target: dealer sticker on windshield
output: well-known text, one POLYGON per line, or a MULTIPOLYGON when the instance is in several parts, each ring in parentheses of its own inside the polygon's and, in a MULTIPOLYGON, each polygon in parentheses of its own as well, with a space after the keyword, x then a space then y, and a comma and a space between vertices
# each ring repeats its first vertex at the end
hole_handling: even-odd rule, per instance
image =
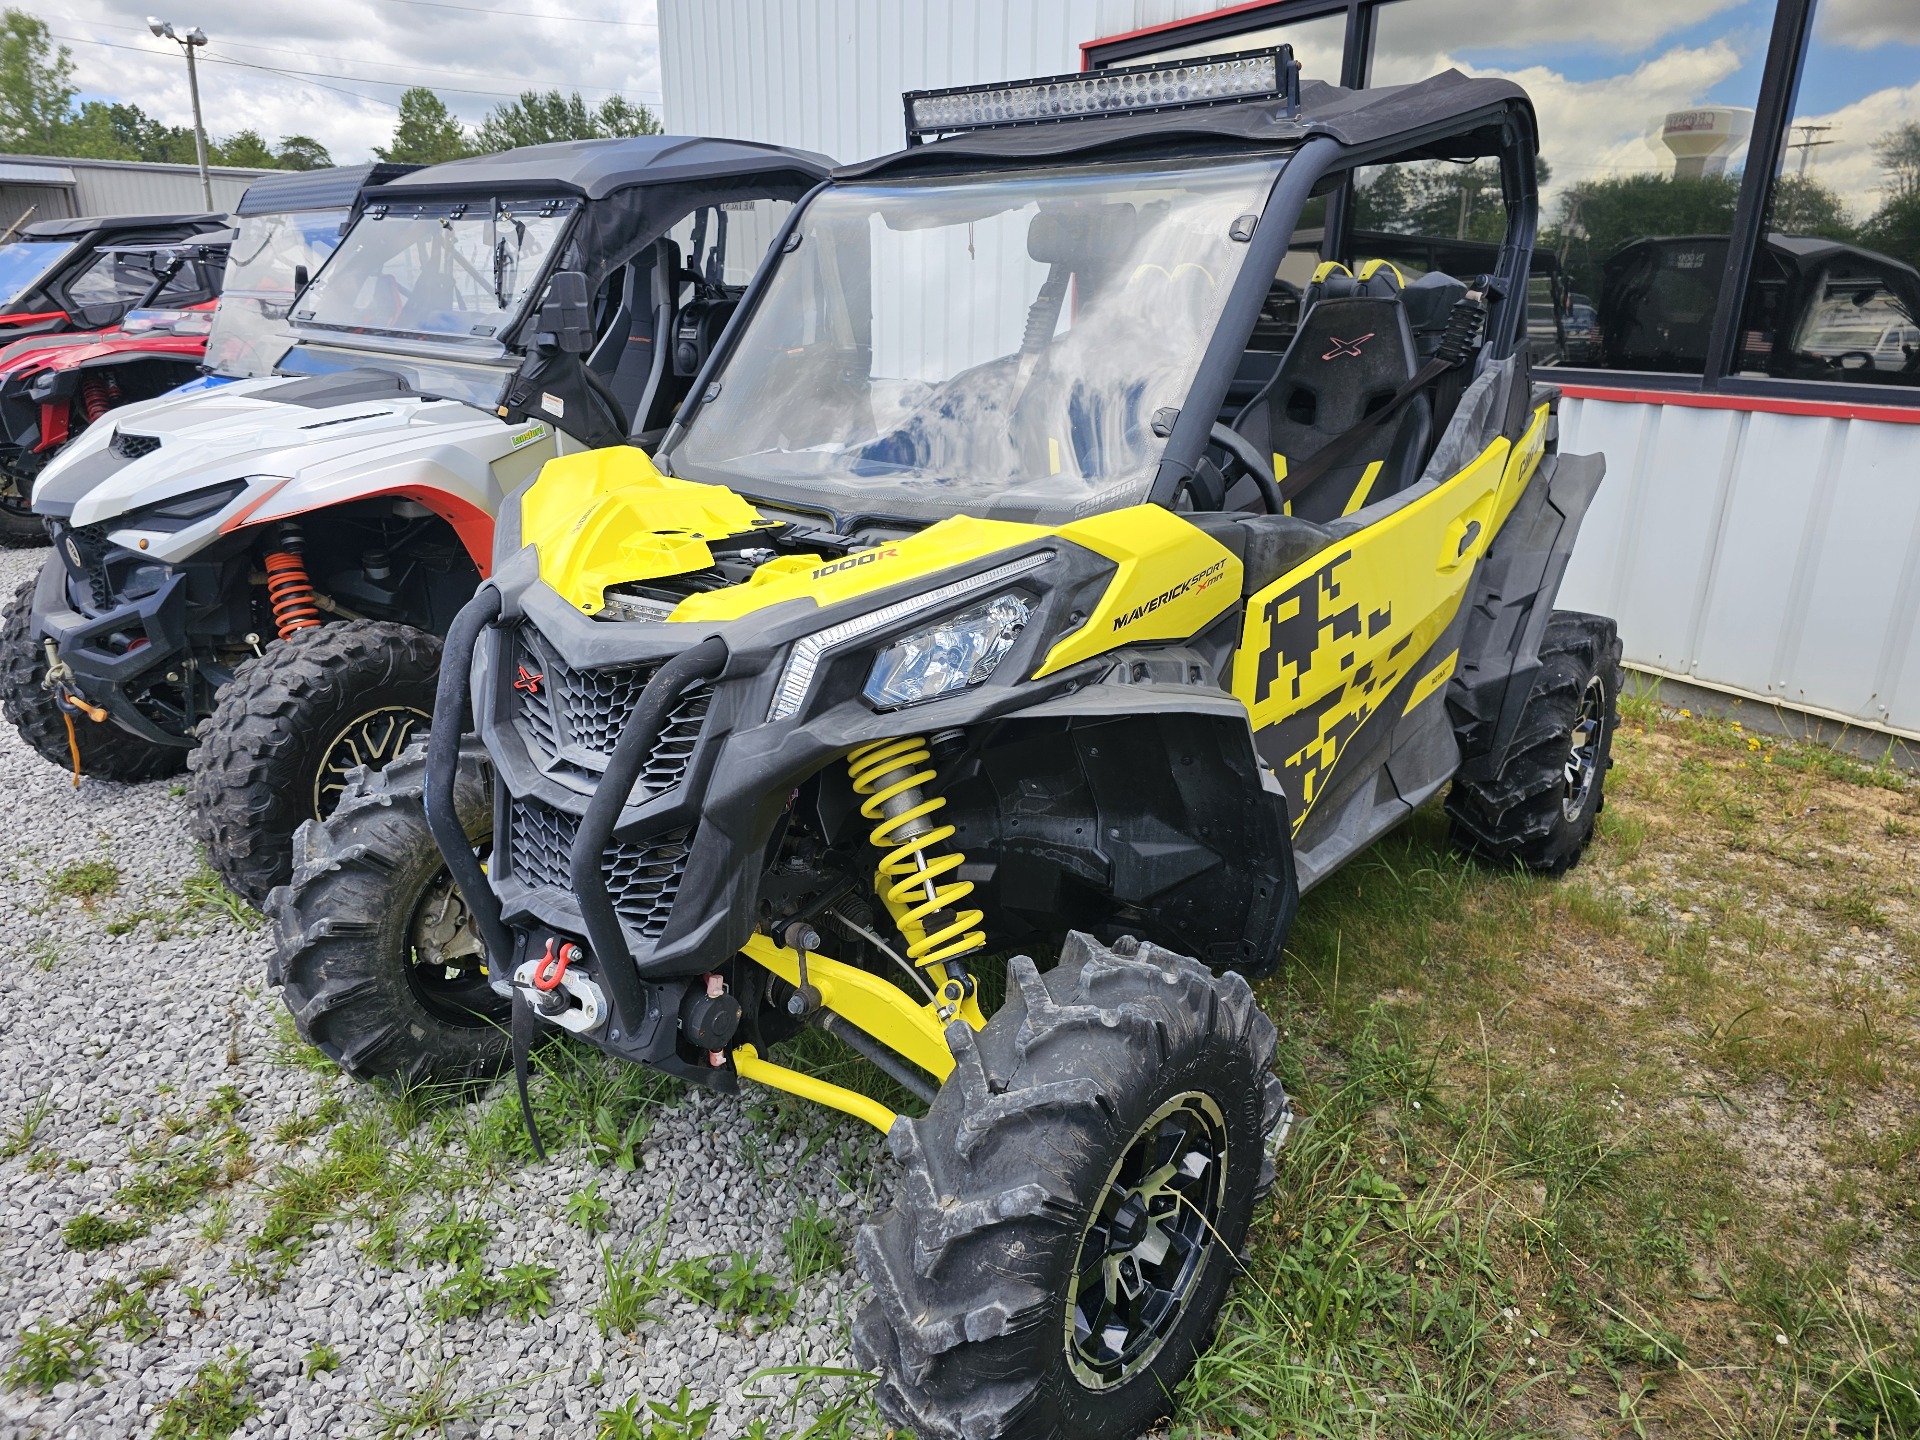
POLYGON ((548 431, 545 425, 536 423, 510 437, 510 448, 517 449, 546 437, 548 431))

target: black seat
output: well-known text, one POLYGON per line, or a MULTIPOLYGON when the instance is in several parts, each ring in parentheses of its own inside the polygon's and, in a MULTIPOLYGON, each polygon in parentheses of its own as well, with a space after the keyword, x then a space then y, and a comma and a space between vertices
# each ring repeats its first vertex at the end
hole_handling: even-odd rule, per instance
MULTIPOLYGON (((1416 372, 1419 362, 1397 275, 1387 266, 1372 266, 1359 281, 1343 273, 1324 275, 1309 288, 1301 324, 1272 379, 1235 417, 1232 428, 1274 459, 1279 478, 1385 405, 1416 372)), ((1346 464, 1334 467, 1292 503, 1289 513, 1319 522, 1335 519, 1411 485, 1421 472, 1432 437, 1432 410, 1424 395, 1410 402, 1346 464)))

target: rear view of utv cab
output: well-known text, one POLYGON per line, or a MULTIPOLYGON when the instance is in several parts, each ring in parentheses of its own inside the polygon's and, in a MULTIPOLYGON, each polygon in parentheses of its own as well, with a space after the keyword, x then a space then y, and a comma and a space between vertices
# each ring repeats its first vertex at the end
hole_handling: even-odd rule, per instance
POLYGON ((274 897, 277 983, 303 1035, 358 1077, 415 1080, 487 1074, 553 1030, 715 1090, 760 1083, 839 1109, 884 1133, 901 1172, 891 1207, 860 1232, 855 1254, 871 1289, 853 1331, 887 1420, 928 1440, 1134 1440, 1163 1415, 1210 1338, 1289 1125, 1271 1026, 1247 983, 1279 966, 1298 895, 1449 784, 1460 842, 1491 858, 1553 873, 1579 855, 1601 799, 1619 653, 1608 620, 1553 613, 1554 593, 1601 463, 1557 454, 1553 392, 1527 375, 1524 308, 1536 212, 1533 109, 1515 84, 1454 74, 1365 92, 1301 85, 1285 49, 906 98, 915 146, 841 171, 797 212, 655 457, 625 447, 555 459, 501 514, 495 571, 452 627, 427 753, 404 756, 303 832, 294 880, 274 897), (1305 206, 1370 167, 1486 159, 1496 162, 1508 223, 1488 275, 1409 274, 1331 238, 1290 259, 1305 206), (775 1057, 808 1027, 870 1059, 899 1085, 886 1102, 775 1057), (436 937, 450 872, 475 921, 456 949, 436 937))
POLYGON ((4 699, 10 719, 48 761, 112 779, 176 771, 200 742, 190 793, 194 828, 223 877, 254 901, 286 875, 293 828, 330 808, 348 770, 385 764, 426 719, 438 670, 439 636, 487 569, 497 506, 557 452, 659 433, 687 388, 775 228, 774 206, 797 199, 825 173, 820 158, 747 143, 658 136, 540 146, 428 168, 383 186, 292 306, 275 374, 128 408, 81 437, 40 479, 34 504, 55 538, 54 558, 18 599, 4 635, 4 699))

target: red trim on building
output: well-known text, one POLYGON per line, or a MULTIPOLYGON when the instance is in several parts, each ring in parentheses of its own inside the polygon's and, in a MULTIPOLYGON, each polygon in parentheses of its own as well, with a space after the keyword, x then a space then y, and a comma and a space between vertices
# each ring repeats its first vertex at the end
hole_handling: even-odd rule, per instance
POLYGON ((1080 43, 1083 71, 1090 69, 1089 53, 1092 49, 1114 43, 1154 34, 1187 28, 1199 22, 1216 19, 1235 14, 1270 8, 1277 0, 1249 0, 1245 3, 1221 7, 1192 16, 1080 43))
POLYGON ((1920 425, 1920 408, 1912 408, 1851 403, 1811 401, 1740 394, 1721 394, 1566 384, 1560 388, 1567 397, 1618 403, 1669 404, 1700 408, 1876 421, 1920 425))

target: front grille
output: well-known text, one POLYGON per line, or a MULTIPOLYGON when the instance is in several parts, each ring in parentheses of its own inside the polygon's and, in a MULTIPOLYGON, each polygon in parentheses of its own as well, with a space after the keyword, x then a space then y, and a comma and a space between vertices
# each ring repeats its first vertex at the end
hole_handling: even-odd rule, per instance
MULTIPOLYGON (((516 648, 513 694, 522 734, 548 758, 591 782, 612 753, 658 664, 648 663, 577 669, 566 664, 532 629, 523 629, 516 648), (602 763, 590 767, 582 763, 591 755, 602 763)), ((650 798, 676 786, 686 771, 712 700, 712 687, 704 681, 685 692, 670 711, 658 739, 640 773, 635 792, 636 798, 650 798)))
POLYGON ((95 612, 104 611, 112 605, 114 598, 105 560, 112 549, 105 526, 96 524, 76 527, 63 527, 53 536, 56 549, 72 578, 87 587, 95 612))
POLYGON ((162 443, 160 437, 120 431, 116 428, 108 447, 111 453, 126 460, 136 460, 160 448, 162 443))
MULTIPOLYGON (((656 939, 664 932, 686 865, 692 834, 689 829, 672 831, 647 844, 615 841, 604 849, 601 871, 613 904, 622 921, 641 938, 656 939)), ((525 885, 570 890, 569 861, 580 818, 529 799, 515 797, 510 801, 508 847, 510 875, 525 885)))

